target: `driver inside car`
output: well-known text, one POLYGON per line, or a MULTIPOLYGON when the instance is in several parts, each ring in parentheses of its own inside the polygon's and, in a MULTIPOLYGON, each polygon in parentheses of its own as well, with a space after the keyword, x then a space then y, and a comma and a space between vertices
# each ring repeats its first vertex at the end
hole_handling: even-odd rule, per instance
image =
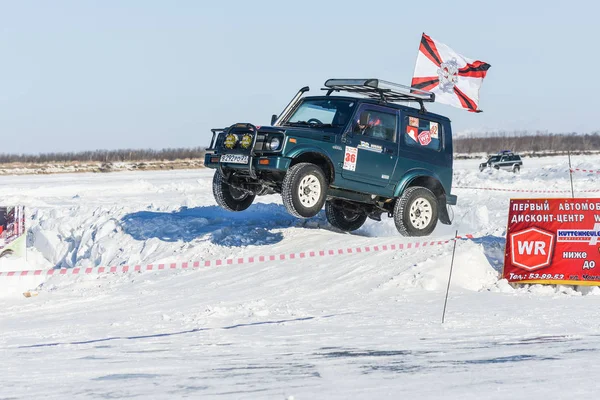
POLYGON ((359 120, 356 123, 354 130, 356 132, 366 136, 372 136, 373 128, 381 125, 381 120, 376 117, 372 117, 370 113, 366 111, 363 111, 360 116, 359 120))

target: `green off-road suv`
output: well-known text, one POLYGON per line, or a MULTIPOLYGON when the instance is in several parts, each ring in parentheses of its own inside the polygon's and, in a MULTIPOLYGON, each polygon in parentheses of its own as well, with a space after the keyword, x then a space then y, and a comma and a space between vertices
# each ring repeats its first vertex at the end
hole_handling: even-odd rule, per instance
POLYGON ((327 220, 335 227, 345 231, 355 231, 369 218, 380 221, 382 212, 393 218, 398 231, 404 236, 425 236, 433 232, 438 220, 444 224, 451 224, 447 206, 456 204, 456 196, 451 194, 453 153, 450 119, 426 111, 422 103, 435 101, 432 93, 376 79, 329 79, 325 84, 326 95, 302 97, 309 87, 302 88, 279 116, 273 115, 270 126, 256 126, 249 123, 237 123, 225 129, 212 129, 213 137, 205 158, 205 166, 216 169, 213 181, 213 192, 218 205, 230 211, 246 210, 258 195, 281 193, 284 206, 291 214, 300 218, 314 217, 325 206, 327 220), (421 108, 413 108, 398 104, 407 101, 417 102, 421 108), (331 95, 338 92, 347 92, 346 96, 331 95))

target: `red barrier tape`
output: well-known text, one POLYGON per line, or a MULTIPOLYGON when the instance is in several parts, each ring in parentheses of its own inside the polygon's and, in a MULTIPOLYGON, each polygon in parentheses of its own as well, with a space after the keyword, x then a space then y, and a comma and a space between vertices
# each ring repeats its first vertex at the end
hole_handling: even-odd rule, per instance
POLYGON ((575 168, 570 170, 572 171, 570 172, 578 172, 593 173, 600 174, 600 170, 591 170, 575 168))
POLYGON ((137 265, 133 266, 91 267, 84 268, 80 267, 42 270, 8 271, 0 271, 0 277, 42 276, 65 275, 75 275, 108 273, 120 273, 150 271, 157 271, 171 269, 186 269, 204 267, 245 264, 262 262, 288 260, 312 258, 348 254, 353 254, 397 250, 417 249, 423 247, 447 244, 455 240, 468 239, 473 239, 473 235, 469 234, 442 241, 431 241, 357 247, 352 247, 336 249, 308 251, 275 255, 267 255, 211 260, 162 264, 137 265))
MULTIPOLYGON (((520 189, 498 188, 477 187, 463 186, 453 186, 453 189, 462 189, 481 190, 496 191, 517 192, 540 193, 571 193, 571 190, 540 190, 520 189)), ((585 190, 573 190, 578 193, 595 192, 600 192, 600 189, 589 189, 585 190)))

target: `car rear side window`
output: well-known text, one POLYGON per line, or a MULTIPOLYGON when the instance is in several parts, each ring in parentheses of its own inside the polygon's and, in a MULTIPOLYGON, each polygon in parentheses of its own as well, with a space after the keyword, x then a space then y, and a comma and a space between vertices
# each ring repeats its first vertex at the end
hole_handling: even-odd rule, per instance
POLYGON ((408 146, 422 148, 430 150, 439 151, 441 147, 441 127, 440 123, 419 117, 414 117, 406 116, 404 123, 405 128, 404 135, 404 141, 408 146))

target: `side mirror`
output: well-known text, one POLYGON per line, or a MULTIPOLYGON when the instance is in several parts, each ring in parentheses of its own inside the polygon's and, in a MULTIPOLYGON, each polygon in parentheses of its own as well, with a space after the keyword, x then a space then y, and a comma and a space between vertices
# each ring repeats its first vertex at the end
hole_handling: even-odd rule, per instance
POLYGON ((273 114, 271 118, 271 126, 273 126, 278 117, 276 114, 273 114))
POLYGON ((342 143, 346 143, 349 137, 353 137, 353 133, 351 131, 347 131, 343 133, 341 137, 341 141, 342 143))

